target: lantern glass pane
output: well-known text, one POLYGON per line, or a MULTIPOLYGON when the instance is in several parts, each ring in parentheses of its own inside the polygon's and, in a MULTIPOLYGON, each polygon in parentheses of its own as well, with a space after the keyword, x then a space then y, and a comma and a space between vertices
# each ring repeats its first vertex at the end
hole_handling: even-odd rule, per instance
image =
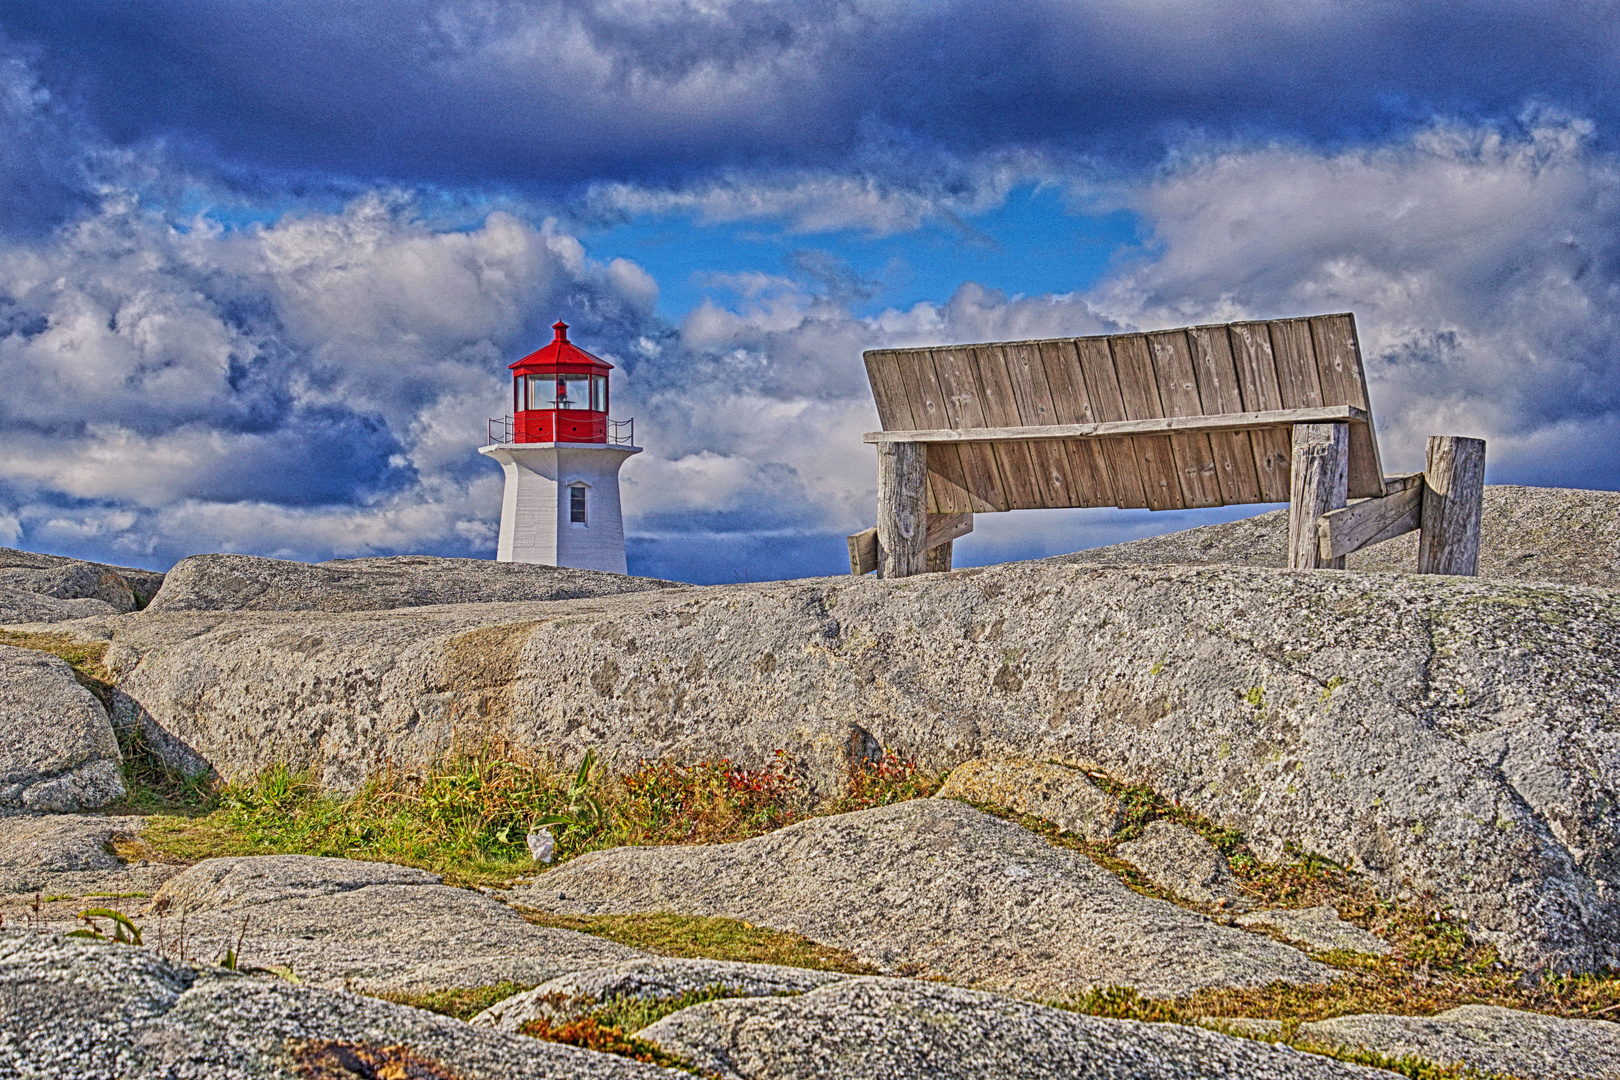
POLYGON ((600 412, 607 412, 607 379, 603 376, 592 376, 592 390, 591 409, 600 412))
POLYGON ((556 409, 588 409, 590 402, 590 375, 558 374, 556 383, 557 389, 557 398, 556 409))

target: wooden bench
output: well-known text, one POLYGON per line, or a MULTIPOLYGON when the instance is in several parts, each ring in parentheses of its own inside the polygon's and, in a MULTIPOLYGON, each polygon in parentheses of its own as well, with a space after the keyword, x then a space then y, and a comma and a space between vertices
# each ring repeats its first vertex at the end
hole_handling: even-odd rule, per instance
POLYGON ((870 351, 863 355, 883 430, 864 435, 879 450, 878 524, 849 538, 851 573, 898 577, 951 568, 951 541, 971 531, 973 514, 1021 509, 1110 506, 1159 510, 1281 502, 1290 503, 1289 565, 1296 568, 1342 568, 1345 554, 1420 528, 1419 573, 1476 573, 1485 443, 1460 437, 1431 437, 1425 473, 1387 478, 1382 471, 1353 315, 1339 314, 1094 337, 870 351))

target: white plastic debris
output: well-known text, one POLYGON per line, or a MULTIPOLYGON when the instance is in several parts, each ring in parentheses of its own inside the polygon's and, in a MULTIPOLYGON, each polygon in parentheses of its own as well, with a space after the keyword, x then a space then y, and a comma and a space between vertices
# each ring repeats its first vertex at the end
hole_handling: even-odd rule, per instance
POLYGON ((553 860, 555 852, 555 839, 548 829, 543 828, 537 831, 529 833, 526 838, 528 850, 534 860, 545 863, 549 863, 553 860))

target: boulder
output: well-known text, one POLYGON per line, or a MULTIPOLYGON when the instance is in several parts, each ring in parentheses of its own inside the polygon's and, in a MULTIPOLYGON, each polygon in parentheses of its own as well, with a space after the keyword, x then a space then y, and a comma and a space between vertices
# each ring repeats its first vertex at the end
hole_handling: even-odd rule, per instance
POLYGON ((107 715, 100 702, 76 681, 72 668, 62 659, 36 650, 0 645, 0 730, 6 734, 0 749, 0 806, 48 812, 67 812, 101 807, 125 796, 119 747, 107 715))
POLYGON ((241 555, 198 555, 183 560, 167 573, 163 587, 150 606, 152 611, 298 611, 353 612, 449 604, 576 599, 630 592, 681 588, 677 583, 595 571, 530 564, 419 556, 363 558, 311 564, 241 555))
MULTIPOLYGON (((1620 492, 1495 485, 1485 487, 1478 574, 1485 579, 1573 584, 1610 588, 1620 587, 1620 492)), ((1172 564, 1189 565, 1287 566, 1288 511, 1284 508, 1245 519, 1092 549, 1060 558, 1073 563, 1117 565, 1172 564)), ((1415 573, 1418 533, 1414 532, 1348 555, 1346 568, 1357 571, 1415 573)))
POLYGON ((1326 905, 1300 909, 1277 909, 1252 912, 1237 916, 1236 923, 1248 927, 1268 927, 1274 929, 1290 940, 1298 942, 1317 952, 1344 951, 1387 956, 1392 950, 1391 945, 1373 933, 1340 918, 1332 907, 1326 905))
POLYGON ((153 949, 106 944, 54 935, 0 931, 0 1075, 115 1080, 134 1076, 263 1078, 310 1077, 412 1077, 421 1080, 526 1080, 537 1075, 560 1080, 689 1080, 689 1074, 653 1067, 623 1058, 472 1026, 449 1018, 348 993, 172 962, 153 949))
POLYGON ((694 991, 722 988, 732 996, 766 997, 800 994, 852 976, 845 974, 772 965, 700 959, 655 958, 632 961, 570 973, 503 1000, 473 1017, 469 1023, 517 1032, 526 1022, 538 1018, 561 1020, 584 1014, 599 1006, 621 999, 669 1000, 694 991))
MULTIPOLYGON (((22 919, 24 907, 38 894, 79 898, 88 893, 148 895, 182 867, 144 861, 127 863, 110 850, 115 840, 137 836, 147 820, 141 817, 64 814, 39 815, 12 811, 0 815, 0 914, 5 926, 22 919)), ((83 904, 45 913, 47 919, 58 917, 70 919, 83 904)))
POLYGON ((505 904, 484 894, 442 885, 437 875, 402 866, 295 855, 206 859, 168 881, 153 897, 150 912, 137 921, 169 940, 184 928, 186 957, 208 963, 234 948, 242 966, 285 967, 311 985, 351 988, 370 993, 411 993, 512 982, 533 986, 572 972, 648 957, 647 953, 578 932, 533 926, 505 904))
POLYGON ((93 599, 106 603, 119 612, 128 612, 143 606, 153 597, 161 586, 164 575, 160 572, 98 563, 58 556, 46 555, 0 547, 0 588, 14 589, 60 600, 93 599))
POLYGON ((319 768, 329 787, 349 788, 386 763, 419 768, 455 744, 489 737, 573 763, 589 748, 606 764, 628 769, 640 760, 720 758, 764 766, 782 749, 800 764, 817 798, 836 796, 854 744, 889 747, 935 772, 984 756, 1067 762, 1154 790, 1245 838, 1264 859, 1304 849, 1344 865, 1389 889, 1432 890, 1515 965, 1583 969, 1620 965, 1620 664, 1620 599, 1610 590, 1443 577, 1229 567, 1087 566, 1049 560, 888 581, 849 578, 640 592, 566 601, 452 606, 366 613, 142 612, 117 618, 106 662, 120 674, 121 714, 228 778, 245 778, 272 764, 319 768))
POLYGON ((119 613, 115 607, 98 599, 60 599, 0 584, 0 625, 14 625, 44 623, 56 623, 88 618, 112 616, 119 613))
POLYGON ((950 986, 864 976, 840 981, 796 997, 717 1000, 686 1008, 642 1029, 637 1035, 726 1080, 1048 1080, 1136 1080, 1390 1080, 1390 1073, 1189 1026, 1103 1019, 950 986))
POLYGON ((1391 1057, 1414 1055, 1442 1063, 1459 1063, 1481 1073, 1534 1077, 1580 1076, 1586 1080, 1620 1080, 1620 1026, 1610 1021, 1567 1019, 1495 1006, 1465 1005, 1428 1017, 1369 1014, 1349 1015, 1301 1025, 1297 1037, 1329 1045, 1367 1048, 1391 1057))
POLYGON ((1100 789, 1078 769, 1053 763, 1018 759, 978 759, 955 767, 937 793, 938 797, 999 806, 1048 821, 1060 829, 1098 843, 1112 837, 1121 825, 1123 811, 1118 799, 1100 789))
POLYGON ((1275 982, 1324 983, 1335 973, 1272 939, 1215 923, 1197 913, 1133 892, 1080 852, 1056 847, 1030 831, 949 799, 920 799, 848 814, 814 818, 753 839, 711 846, 614 849, 588 853, 512 891, 512 902, 569 915, 664 911, 740 919, 843 948, 886 972, 935 976, 961 984, 1056 997, 1108 985, 1132 986, 1148 997, 1179 997, 1207 987, 1256 987, 1275 982))
POLYGON ((1140 836, 1115 848, 1113 854, 1134 865, 1155 885, 1173 894, 1200 904, 1228 907, 1243 904, 1244 899, 1225 856, 1208 841, 1185 825, 1162 819, 1148 823, 1140 836))

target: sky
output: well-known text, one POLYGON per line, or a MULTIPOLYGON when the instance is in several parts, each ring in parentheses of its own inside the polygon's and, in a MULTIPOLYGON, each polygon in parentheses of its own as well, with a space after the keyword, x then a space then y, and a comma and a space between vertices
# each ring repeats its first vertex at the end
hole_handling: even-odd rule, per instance
MULTIPOLYGON (((1416 470, 1431 433, 1486 438, 1489 482, 1620 489, 1620 2, 1496 0, 966 2, 894 0, 390 0, 9 0, 0 7, 0 545, 161 569, 192 553, 227 551, 306 560, 412 553, 493 558, 502 474, 475 449, 509 398, 507 364, 549 340, 552 321, 614 366, 614 414, 634 418, 640 453, 622 471, 630 572, 702 583, 791 578, 847 571, 844 536, 875 521, 875 452, 859 436, 878 425, 860 357, 863 349, 1145 330, 1207 322, 1354 311, 1386 468, 1416 470)), ((955 548, 958 566, 1039 557, 1254 513, 1238 507, 1194 512, 1062 510, 983 515, 955 548)))

